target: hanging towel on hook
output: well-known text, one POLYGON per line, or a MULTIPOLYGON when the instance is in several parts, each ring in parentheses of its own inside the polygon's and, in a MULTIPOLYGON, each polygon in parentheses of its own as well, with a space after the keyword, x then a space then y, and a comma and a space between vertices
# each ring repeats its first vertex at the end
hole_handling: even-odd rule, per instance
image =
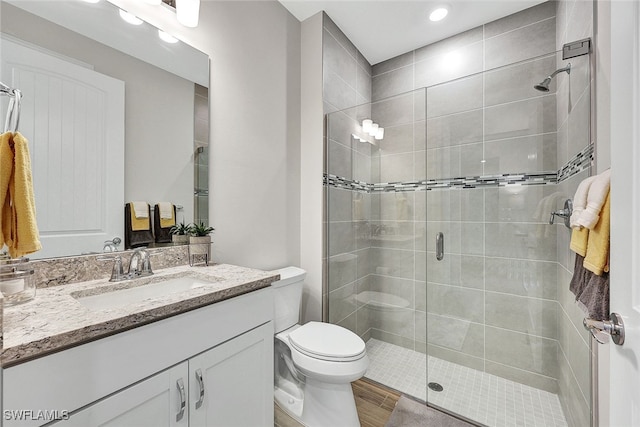
POLYGON ((28 142, 20 133, 5 133, 0 138, 3 170, 0 174, 0 198, 3 202, 2 209, 2 237, 9 250, 10 257, 17 258, 38 251, 42 248, 39 238, 39 233, 36 220, 35 200, 33 188, 31 165, 28 142), (4 145, 8 145, 11 151, 11 170, 7 189, 4 188, 5 171, 7 151, 4 145), (1 191, 5 191, 4 196, 1 191))
POLYGON ((593 229, 589 231, 588 238, 587 249, 584 261, 584 268, 599 276, 609 271, 610 228, 610 194, 608 191, 604 204, 601 209, 598 222, 593 229))
POLYGON ((590 186, 597 177, 597 175, 594 175, 583 180, 579 185, 573 199, 573 210, 572 214, 570 218, 570 224, 571 228, 576 229, 582 228, 578 225, 578 220, 583 212, 587 205, 588 194, 590 186))
POLYGON ((600 213, 609 192, 610 184, 610 169, 609 169, 596 176, 596 179, 592 181, 588 189, 587 204, 584 210, 580 215, 576 222, 576 226, 585 227, 592 230, 598 222, 600 213))
POLYGON ((11 205, 9 193, 9 185, 13 169, 13 150, 11 149, 10 142, 12 134, 8 132, 0 135, 0 249, 4 246, 7 240, 11 241, 11 226, 12 220, 11 209, 11 205))

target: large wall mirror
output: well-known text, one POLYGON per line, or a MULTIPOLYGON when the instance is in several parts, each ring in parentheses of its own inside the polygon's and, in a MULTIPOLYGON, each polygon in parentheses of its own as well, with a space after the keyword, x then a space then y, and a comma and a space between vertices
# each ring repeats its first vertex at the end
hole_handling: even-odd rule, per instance
MULTIPOLYGON (((164 200, 178 205, 177 222, 208 221, 208 107, 209 57, 181 41, 170 43, 159 39, 158 30, 146 23, 131 25, 120 18, 118 8, 108 2, 15 0, 0 2, 1 81, 23 92, 19 131, 28 139, 31 152, 37 215, 44 250, 30 256, 34 259, 102 252, 105 241, 118 236, 124 242, 124 204, 131 201, 147 201, 151 206, 164 200)), ((2 118, 7 108, 7 100, 2 99, 2 118)))

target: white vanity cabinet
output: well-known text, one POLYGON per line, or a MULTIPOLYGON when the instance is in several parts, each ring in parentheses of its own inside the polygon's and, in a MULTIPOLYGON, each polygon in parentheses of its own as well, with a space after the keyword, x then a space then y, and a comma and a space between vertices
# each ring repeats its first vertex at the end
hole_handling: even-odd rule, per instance
MULTIPOLYGON (((56 426, 189 426, 273 426, 273 296, 270 288, 265 288, 81 345, 8 368, 3 370, 3 410, 30 410, 69 411, 70 419, 58 421, 56 426), (184 415, 180 417, 182 397, 178 384, 181 380, 184 386, 184 415)), ((52 420, 8 419, 5 415, 2 426, 37 426, 52 420)))
POLYGON ((69 420, 57 422, 56 426, 83 427, 92 426, 121 427, 234 426, 267 426, 273 423, 272 382, 270 375, 271 359, 265 355, 271 351, 268 344, 273 338, 273 327, 271 323, 267 323, 156 375, 72 414, 69 420))

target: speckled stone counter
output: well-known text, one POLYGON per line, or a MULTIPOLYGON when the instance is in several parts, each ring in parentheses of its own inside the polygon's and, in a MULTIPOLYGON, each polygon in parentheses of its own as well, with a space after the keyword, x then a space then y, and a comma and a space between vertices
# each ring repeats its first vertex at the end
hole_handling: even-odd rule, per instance
POLYGON ((279 278, 279 274, 235 266, 222 264, 206 267, 181 266, 159 270, 152 276, 121 282, 110 282, 106 279, 102 279, 38 289, 35 299, 24 304, 4 308, 2 366, 7 367, 51 353, 153 322, 161 319, 266 287, 279 278), (196 288, 183 291, 170 292, 147 298, 139 302, 131 302, 119 305, 115 308, 89 308, 81 302, 83 297, 145 285, 185 276, 197 279, 207 283, 196 288))

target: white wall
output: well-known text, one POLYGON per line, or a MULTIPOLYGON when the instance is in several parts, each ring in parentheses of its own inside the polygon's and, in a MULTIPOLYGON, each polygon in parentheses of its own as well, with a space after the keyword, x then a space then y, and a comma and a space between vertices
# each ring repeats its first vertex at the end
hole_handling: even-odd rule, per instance
POLYGON ((131 0, 112 0, 125 6, 142 18, 187 42, 211 57, 210 110, 210 224, 216 228, 214 235, 214 261, 265 269, 300 264, 300 153, 300 23, 276 1, 202 1, 199 26, 193 30, 175 23, 175 16, 163 7, 156 7, 131 0))
POLYGON ((322 184, 323 162, 323 90, 322 13, 319 13, 302 22, 302 97, 301 122, 302 126, 301 139, 301 154, 302 170, 301 179, 303 191, 301 195, 301 265, 307 272, 302 309, 302 317, 305 321, 322 319, 323 265, 323 188, 322 184))
MULTIPOLYGON (((596 138, 596 152, 597 174, 611 167, 611 101, 610 97, 611 85, 611 38, 612 34, 611 5, 609 1, 596 1, 596 14, 594 31, 595 69, 596 100, 594 101, 596 118, 595 124, 596 138)), ((610 384, 610 356, 609 351, 612 345, 599 345, 592 341, 597 360, 591 369, 597 369, 597 388, 598 395, 595 416, 599 426, 606 427, 610 425, 610 406, 609 402, 611 389, 610 384)))

